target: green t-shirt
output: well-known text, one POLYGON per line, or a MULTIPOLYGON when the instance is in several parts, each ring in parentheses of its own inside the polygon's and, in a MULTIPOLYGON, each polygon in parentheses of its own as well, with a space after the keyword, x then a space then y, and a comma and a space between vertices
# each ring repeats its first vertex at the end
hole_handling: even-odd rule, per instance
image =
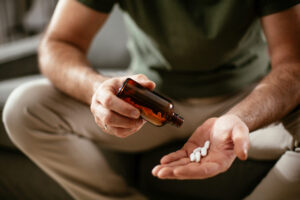
POLYGON ((267 74, 269 67, 269 60, 267 50, 267 46, 262 33, 259 21, 259 17, 274 13, 291 7, 300 2, 300 0, 114 0, 77 0, 100 12, 110 12, 114 4, 118 3, 123 11, 125 23, 129 34, 128 46, 131 56, 130 68, 135 73, 143 73, 157 83, 157 90, 173 98, 200 97, 205 97, 225 94, 239 90, 267 74))

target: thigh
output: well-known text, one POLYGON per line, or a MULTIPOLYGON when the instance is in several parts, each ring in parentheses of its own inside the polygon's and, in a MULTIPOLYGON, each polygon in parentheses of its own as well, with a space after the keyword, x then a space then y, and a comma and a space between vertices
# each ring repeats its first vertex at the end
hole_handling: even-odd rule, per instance
POLYGON ((290 199, 292 200, 299 199, 300 195, 300 152, 290 151, 286 151, 280 158, 275 165, 269 172, 255 189, 246 199, 249 200, 261 199, 268 200, 273 200, 290 199))
POLYGON ((294 146, 297 147, 299 146, 300 138, 300 105, 297 107, 290 113, 285 117, 282 120, 283 125, 289 132, 293 137, 294 146))
POLYGON ((266 160, 279 159, 282 154, 289 150, 293 151, 299 144, 300 130, 300 111, 299 107, 298 107, 282 119, 281 122, 275 123, 250 133, 250 141, 251 145, 250 146, 249 157, 255 159, 266 160))

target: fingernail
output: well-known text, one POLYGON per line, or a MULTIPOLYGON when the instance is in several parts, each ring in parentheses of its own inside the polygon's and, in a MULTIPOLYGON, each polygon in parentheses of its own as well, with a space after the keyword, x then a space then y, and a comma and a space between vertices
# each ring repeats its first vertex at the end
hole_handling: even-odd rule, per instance
POLYGON ((135 110, 133 112, 132 110, 131 116, 134 118, 138 118, 140 114, 139 111, 135 110))
POLYGON ((162 170, 160 170, 157 174, 158 177, 160 178, 164 178, 164 175, 162 170))
POLYGON ((152 169, 152 174, 155 175, 157 175, 155 173, 157 169, 159 166, 158 165, 156 166, 152 169))

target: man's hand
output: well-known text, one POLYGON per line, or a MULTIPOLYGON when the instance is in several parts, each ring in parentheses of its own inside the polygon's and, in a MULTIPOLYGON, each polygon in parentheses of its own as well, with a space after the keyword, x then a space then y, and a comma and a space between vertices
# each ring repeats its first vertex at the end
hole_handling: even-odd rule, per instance
POLYGON ((131 78, 138 82, 145 87, 150 88, 148 89, 153 90, 155 86, 155 83, 149 80, 145 75, 140 74, 126 77, 111 78, 105 81, 98 87, 96 89, 92 98, 92 102, 90 107, 95 119, 96 123, 106 132, 110 134, 114 135, 118 137, 126 137, 136 132, 144 125, 145 121, 140 118, 140 114, 139 110, 116 96, 118 90, 122 85, 126 78, 131 78))
POLYGON ((164 156, 161 160, 161 164, 155 167, 152 171, 153 175, 163 179, 202 179, 211 177, 226 171, 231 165, 236 157, 242 160, 247 160, 247 152, 249 148, 249 136, 248 138, 249 131, 244 122, 234 115, 225 115, 219 118, 213 118, 209 119, 202 125, 196 129, 196 130, 183 147, 182 149, 164 156), (206 140, 210 140, 211 144, 206 157, 203 157, 199 163, 191 162, 189 156, 196 147, 203 146, 206 140))

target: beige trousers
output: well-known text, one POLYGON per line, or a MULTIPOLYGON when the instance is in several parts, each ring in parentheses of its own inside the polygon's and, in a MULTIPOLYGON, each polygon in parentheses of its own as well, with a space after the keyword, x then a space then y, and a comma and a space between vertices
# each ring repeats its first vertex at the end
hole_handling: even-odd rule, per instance
MULTIPOLYGON (((14 90, 10 96, 5 107, 3 115, 5 126, 11 139, 17 147, 50 176, 58 182, 68 193, 76 199, 91 200, 95 199, 108 200, 116 199, 125 200, 145 199, 145 197, 132 188, 128 186, 124 180, 110 168, 98 146, 125 152, 138 152, 150 149, 174 140, 188 138, 195 129, 209 117, 219 116, 242 99, 250 92, 251 88, 230 96, 202 99, 190 99, 183 101, 175 102, 175 111, 185 117, 183 128, 176 128, 168 125, 158 128, 147 123, 139 132, 129 137, 122 139, 103 133, 95 123, 89 107, 69 97, 55 89, 45 78, 44 79, 27 83, 14 90)), ((284 199, 288 196, 292 199, 300 198, 300 153, 295 151, 295 141, 290 132, 300 135, 300 120, 298 111, 284 123, 275 124, 250 134, 251 144, 250 157, 256 159, 280 159, 277 163, 247 199, 284 199)))

